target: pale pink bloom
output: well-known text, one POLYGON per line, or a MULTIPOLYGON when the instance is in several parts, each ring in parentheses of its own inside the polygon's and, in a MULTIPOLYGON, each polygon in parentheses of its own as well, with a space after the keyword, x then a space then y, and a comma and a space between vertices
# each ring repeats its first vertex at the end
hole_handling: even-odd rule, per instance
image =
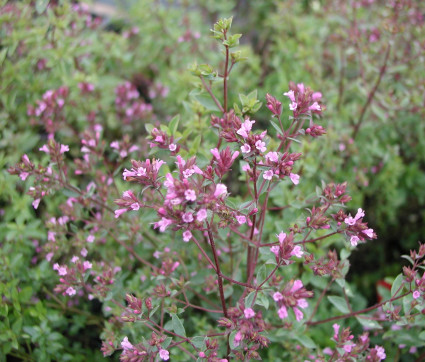
POLYGON ((416 290, 416 291, 413 292, 413 297, 414 299, 418 299, 420 296, 420 292, 416 290))
POLYGON ((128 210, 126 209, 119 209, 114 211, 115 217, 116 218, 118 218, 128 210))
POLYGON ((283 93, 283 95, 288 97, 291 101, 291 102, 295 102, 295 97, 294 92, 293 90, 289 90, 288 92, 283 93))
POLYGON ((71 260, 71 262, 75 264, 79 259, 79 257, 77 256, 73 256, 71 260))
POLYGON ((189 223, 193 221, 194 220, 193 215, 192 213, 188 212, 183 214, 182 219, 184 222, 189 223))
POLYGON ((203 222, 207 217, 207 210, 205 209, 201 209, 197 212, 197 216, 196 217, 198 222, 203 222))
POLYGON ((128 341, 128 337, 124 337, 124 338, 121 343, 121 347, 125 350, 130 350, 134 348, 132 344, 128 341))
POLYGON ((356 246, 360 240, 358 236, 354 235, 350 238, 350 242, 352 246, 356 246))
POLYGON ((277 302, 283 299, 283 295, 279 292, 276 292, 273 294, 273 298, 275 302, 277 302))
POLYGON ((279 156, 277 152, 270 152, 265 155, 265 158, 272 162, 277 162, 279 156))
POLYGON ((136 202, 130 205, 130 206, 133 211, 138 211, 140 208, 140 206, 138 202, 136 202))
POLYGON ((246 223, 246 217, 243 215, 240 215, 236 216, 236 218, 239 224, 243 224, 246 223))
POLYGON ((360 207, 357 212, 355 217, 354 218, 355 220, 359 220, 361 218, 365 216, 365 213, 360 207))
POLYGON ((295 102, 291 102, 289 106, 289 108, 292 112, 293 111, 297 109, 297 103, 295 102))
POLYGON ((377 354, 376 354, 379 359, 380 357, 380 360, 384 360, 386 357, 385 351, 384 347, 379 346, 375 346, 375 350, 377 351, 377 354))
POLYGON ((252 128, 252 124, 256 123, 254 122, 256 121, 251 121, 248 119, 246 119, 239 130, 238 129, 237 134, 241 135, 244 138, 248 138, 249 132, 250 132, 252 128))
POLYGON ((299 258, 301 258, 304 253, 299 245, 296 245, 291 252, 291 255, 295 256, 299 258))
POLYGON ((251 148, 249 144, 244 144, 244 145, 240 147, 242 152, 243 153, 247 153, 251 152, 251 148))
POLYGON ((292 294, 294 292, 295 292, 303 287, 303 284, 301 280, 295 280, 293 285, 291 289, 292 294))
POLYGON ((296 185, 300 184, 299 183, 300 176, 297 174, 290 173, 290 178, 292 182, 296 185))
POLYGON ((216 187, 216 189, 214 193, 214 197, 216 197, 216 198, 227 194, 227 189, 226 185, 222 184, 217 184, 216 187))
POLYGON ((369 238, 373 238, 373 229, 368 229, 361 231, 369 237, 369 238))
POLYGON ((355 344, 354 344, 350 342, 349 343, 343 346, 343 350, 344 348, 345 352, 350 353, 352 349, 357 345, 355 344))
POLYGON ((69 146, 67 145, 61 145, 60 150, 60 154, 62 154, 69 151, 69 146))
POLYGON ((131 153, 139 150, 139 147, 135 145, 134 145, 130 147, 129 152, 131 153))
POLYGON ((119 154, 120 154, 120 157, 125 158, 127 155, 128 154, 126 150, 122 150, 119 154))
POLYGON ((165 361, 169 360, 169 351, 168 351, 164 349, 160 349, 159 351, 159 355, 161 359, 165 361))
POLYGON ((76 290, 72 287, 68 287, 66 290, 66 294, 69 294, 67 295, 72 296, 76 294, 76 290))
POLYGON ((50 153, 48 146, 46 144, 44 145, 40 148, 39 147, 39 151, 45 152, 46 153, 50 153))
POLYGON ((297 306, 303 309, 307 308, 308 307, 308 303, 305 298, 301 298, 297 300, 297 306))
POLYGON ((239 346, 240 342, 242 341, 243 337, 242 333, 239 330, 235 335, 234 340, 234 344, 236 347, 239 346))
POLYGON ((248 164, 244 164, 242 167, 242 171, 246 172, 250 170, 251 170, 250 165, 248 164))
POLYGON ((339 329, 340 329, 340 325, 339 325, 335 323, 334 325, 333 323, 334 334, 333 338, 336 340, 338 339, 339 329))
POLYGON ((30 174, 26 172, 22 172, 19 176, 23 182, 24 181, 25 181, 29 175, 30 174))
POLYGON ((52 231, 48 231, 48 241, 50 241, 55 242, 56 240, 55 241, 56 232, 52 231))
POLYGON ((282 231, 283 232, 280 232, 278 236, 278 241, 279 239, 280 244, 282 244, 286 238, 287 234, 282 231))
POLYGON ((259 150, 261 152, 265 152, 267 150, 265 146, 265 142, 264 142, 260 140, 258 140, 255 144, 257 150, 259 150))
POLYGON ((325 347, 327 348, 323 349, 323 353, 327 355, 331 355, 333 354, 333 350, 329 347, 325 347))
POLYGON ((303 83, 299 83, 298 85, 297 83, 297 87, 300 93, 304 93, 305 91, 305 87, 303 83))
POLYGON ((245 318, 248 319, 253 318, 255 315, 255 313, 253 309, 251 308, 246 308, 244 311, 245 318))
POLYGON ((86 239, 87 242, 89 243, 93 243, 95 240, 95 236, 93 235, 89 235, 86 239))
POLYGON ((48 252, 50 253, 46 254, 46 259, 49 263, 50 262, 54 255, 54 253, 52 252, 48 252))
POLYGON ((320 101, 322 97, 322 94, 319 92, 314 92, 312 95, 312 100, 315 101, 320 101))
POLYGON ((321 111, 321 109, 320 105, 316 102, 314 102, 309 108, 309 110, 312 110, 321 111))
POLYGON ((218 160, 220 160, 221 156, 220 158, 220 154, 217 148, 213 148, 215 149, 211 149, 210 151, 213 156, 218 160))
POLYGON ((287 307, 283 306, 278 310, 278 314, 279 318, 283 319, 288 317, 288 313, 286 308, 287 307))
MULTIPOLYGON (((417 347, 413 346, 409 349, 409 353, 411 354, 415 354, 417 351, 417 347)), ((381 360, 386 358, 386 356, 384 353, 383 358, 381 358, 381 360)), ((379 346, 375 347, 376 348, 379 346)), ((382 348, 381 346, 380 348, 382 348)), ((385 352, 384 350, 383 352, 385 352)))
POLYGON ((164 232, 168 226, 172 224, 172 221, 168 219, 163 217, 161 220, 154 224, 154 227, 157 228, 159 227, 160 232, 164 232))
POLYGON ((35 208, 33 209, 37 209, 41 200, 42 199, 35 199, 32 203, 32 206, 35 208))
POLYGON ((79 253, 84 257, 86 257, 88 254, 88 252, 86 248, 82 248, 81 252, 79 253))
POLYGON ((169 150, 172 152, 174 152, 177 148, 178 147, 174 144, 170 144, 169 146, 169 150))
POLYGON ((276 255, 276 257, 279 257, 279 253, 280 249, 279 246, 272 246, 270 249, 270 251, 276 255))
POLYGON ((293 310, 295 314, 296 320, 298 321, 302 320, 303 316, 304 317, 303 313, 298 309, 299 308, 293 307, 293 310))
POLYGON ((88 261, 84 261, 83 266, 84 270, 91 269, 92 267, 92 263, 88 261))
POLYGON ((190 189, 185 191, 185 199, 188 201, 195 201, 196 199, 196 194, 194 190, 190 189))
POLYGON ((271 180, 274 174, 273 170, 268 170, 264 172, 263 177, 266 180, 271 180))
POLYGON ((184 233, 183 231, 183 241, 185 242, 189 242, 192 237, 192 233, 188 230, 187 229, 184 233))

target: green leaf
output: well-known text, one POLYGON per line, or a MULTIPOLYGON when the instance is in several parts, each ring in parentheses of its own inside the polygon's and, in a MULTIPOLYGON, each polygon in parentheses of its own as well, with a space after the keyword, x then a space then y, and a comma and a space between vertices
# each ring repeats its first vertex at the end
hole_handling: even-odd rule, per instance
POLYGON ((177 116, 173 117, 169 124, 169 129, 171 133, 171 135, 175 136, 179 123, 180 117, 179 115, 175 115, 177 116))
POLYGON ((208 110, 218 112, 220 111, 216 104, 208 94, 202 94, 194 95, 196 94, 191 94, 194 99, 198 102, 205 108, 208 110))
POLYGON ((302 345, 309 349, 315 349, 316 347, 316 346, 313 340, 309 337, 305 335, 295 336, 295 340, 299 341, 302 345))
POLYGON ((191 339, 192 344, 197 348, 201 349, 205 349, 205 337, 201 336, 196 336, 191 339))
POLYGON ((259 270, 256 277, 257 281, 257 284, 260 285, 266 278, 266 266, 264 265, 262 265, 259 270))
POLYGON ((396 278, 393 283, 391 289, 391 296, 394 297, 396 292, 397 292, 403 283, 404 281, 404 276, 401 272, 396 278))
POLYGON ((256 300, 256 304, 262 306, 267 310, 268 310, 269 306, 269 300, 265 294, 261 292, 260 292, 256 300))
POLYGON ((235 336, 237 332, 238 331, 235 331, 231 332, 231 333, 229 337, 229 342, 231 349, 234 349, 238 347, 234 344, 234 342, 235 336))
POLYGON ((276 129, 277 133, 283 135, 283 133, 280 127, 280 126, 277 125, 274 121, 270 121, 270 122, 275 129, 276 129))
POLYGON ((35 5, 36 11, 39 14, 43 13, 46 9, 48 4, 49 4, 50 0, 37 0, 35 5))
POLYGON ((172 326, 175 333, 180 335, 186 337, 186 334, 185 329, 181 321, 177 315, 173 313, 171 314, 172 320, 172 326))
POLYGON ((254 301, 255 292, 252 292, 248 294, 245 298, 245 308, 250 308, 252 307, 253 299, 254 301))
POLYGON ((344 298, 336 296, 327 296, 328 300, 341 312, 345 314, 345 313, 349 313, 349 308, 348 310, 347 304, 344 298))
POLYGON ((362 316, 356 316, 356 318, 360 324, 368 329, 382 329, 382 328, 377 321, 363 318, 360 317, 362 316))

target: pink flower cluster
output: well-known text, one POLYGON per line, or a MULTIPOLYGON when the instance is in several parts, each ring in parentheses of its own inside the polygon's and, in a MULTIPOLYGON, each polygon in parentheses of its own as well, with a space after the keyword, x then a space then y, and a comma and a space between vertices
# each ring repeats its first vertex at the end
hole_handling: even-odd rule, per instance
POLYGON ((141 99, 140 100, 140 95, 136 88, 133 84, 129 82, 125 82, 125 83, 116 87, 115 92, 116 96, 115 101, 116 108, 118 116, 127 124, 131 123, 137 120, 143 119, 147 117, 151 114, 153 109, 151 105, 146 103, 141 99))
POLYGON ((294 237, 292 232, 288 235, 282 232, 278 235, 279 245, 271 246, 270 250, 276 257, 276 262, 282 262, 286 264, 290 264, 290 260, 292 256, 297 256, 295 257, 301 258, 304 253, 300 245, 294 245, 293 241, 294 237))
POLYGON ((288 283, 282 291, 273 293, 273 298, 279 308, 278 311, 279 318, 284 319, 288 317, 288 308, 292 308, 295 315, 297 321, 303 320, 304 315, 300 309, 304 309, 308 307, 308 303, 306 299, 313 297, 313 292, 306 289, 303 285, 302 280, 296 280, 288 283))

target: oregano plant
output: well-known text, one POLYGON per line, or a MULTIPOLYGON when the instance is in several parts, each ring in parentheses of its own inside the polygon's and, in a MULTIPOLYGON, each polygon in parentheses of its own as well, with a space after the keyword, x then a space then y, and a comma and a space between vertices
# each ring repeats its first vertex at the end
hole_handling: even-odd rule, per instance
MULTIPOLYGON (((197 84, 196 101, 191 109, 201 124, 198 128, 179 115, 159 120, 152 116, 156 111, 145 102, 131 82, 124 83, 115 88, 115 116, 125 125, 153 119, 146 127, 146 144, 138 146, 130 134, 114 141, 107 140, 107 127, 91 112, 86 129, 77 133, 81 146, 74 149, 60 141, 59 131, 71 123, 64 114, 76 103, 67 85, 46 91, 41 99, 28 106, 28 116, 47 133, 47 142, 38 146, 44 160, 37 162, 26 155, 9 172, 32 184, 28 190, 34 209, 61 193, 66 197, 54 215, 42 215, 48 234, 41 251, 57 274, 57 284, 51 295, 75 309, 84 301, 99 300, 103 309, 102 354, 118 356, 121 361, 187 360, 210 361, 253 360, 280 360, 339 361, 354 360, 379 361, 386 358, 385 339, 398 329, 410 329, 419 333, 424 326, 423 309, 425 278, 423 272, 424 244, 405 257, 410 263, 392 283, 386 299, 367 307, 346 279, 351 249, 377 238, 360 205, 350 205, 347 183, 324 182, 308 195, 300 195, 297 186, 303 182, 303 155, 299 146, 306 142, 320 142, 325 136, 326 90, 313 90, 305 84, 292 82, 278 95, 267 94, 264 100, 259 100, 255 91, 240 96, 240 103, 231 104, 233 70, 246 58, 238 48, 240 35, 231 33, 232 18, 224 18, 214 24, 212 34, 218 45, 217 53, 224 57, 218 65, 194 64, 190 69, 197 84), (304 206, 298 209, 291 203, 275 205, 269 201, 275 193, 290 194, 304 206), (254 118, 263 101, 269 112, 269 123, 263 127, 254 118)), ((96 99, 98 90, 89 82, 82 82, 77 86, 81 96, 96 99)))

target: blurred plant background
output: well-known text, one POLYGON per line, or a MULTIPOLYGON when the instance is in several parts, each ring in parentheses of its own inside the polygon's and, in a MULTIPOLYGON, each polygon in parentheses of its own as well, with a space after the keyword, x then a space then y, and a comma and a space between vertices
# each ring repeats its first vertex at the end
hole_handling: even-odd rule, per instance
MULTIPOLYGON (((425 233, 425 76, 425 5, 422 1, 326 0, 247 1, 243 0, 156 1, 152 0, 120 1, 107 8, 96 3, 87 5, 58 0, 0 1, 0 164, 0 243, 0 288, 4 303, 0 306, 0 354, 24 360, 102 360, 97 337, 102 329, 100 303, 93 302, 78 306, 67 304, 52 293, 57 277, 42 251, 48 236, 42 215, 56 215, 58 206, 68 195, 52 197, 35 211, 31 205, 32 198, 26 194, 29 186, 5 171, 26 153, 31 160, 41 157, 38 149, 47 141, 51 119, 44 119, 29 111, 50 90, 66 87, 63 110, 55 111, 56 139, 71 148, 69 158, 74 159, 87 125, 102 124, 106 144, 128 137, 128 143, 139 147, 132 159, 148 153, 146 125, 166 124, 177 113, 188 131, 180 136, 196 154, 200 146, 207 154, 214 140, 191 136, 190 128, 200 134, 210 127, 210 112, 218 109, 188 69, 194 62, 218 65, 221 60, 208 30, 219 17, 234 16, 233 28, 241 34, 241 56, 247 59, 236 66, 231 81, 230 105, 274 132, 269 124, 270 114, 264 105, 266 92, 280 99, 291 81, 307 84, 322 93, 327 107, 323 121, 327 134, 321 141, 305 143, 299 147, 304 156, 303 180, 297 189, 300 195, 310 195, 321 182, 348 182, 354 205, 362 206, 379 239, 359 247, 351 256, 352 267, 348 277, 371 304, 378 298, 378 281, 398 275, 400 255, 416 247, 425 233), (123 113, 118 99, 124 88, 138 91, 134 114, 123 113), (95 85, 93 91, 84 91, 82 83, 95 85)), ((306 200, 277 187, 271 199, 275 207, 289 205, 302 210, 306 200)), ((111 163, 120 164, 125 157, 109 149, 111 163)), ((272 231, 286 222, 272 217, 267 221, 272 231)), ((79 184, 89 183, 82 175, 79 184)))

